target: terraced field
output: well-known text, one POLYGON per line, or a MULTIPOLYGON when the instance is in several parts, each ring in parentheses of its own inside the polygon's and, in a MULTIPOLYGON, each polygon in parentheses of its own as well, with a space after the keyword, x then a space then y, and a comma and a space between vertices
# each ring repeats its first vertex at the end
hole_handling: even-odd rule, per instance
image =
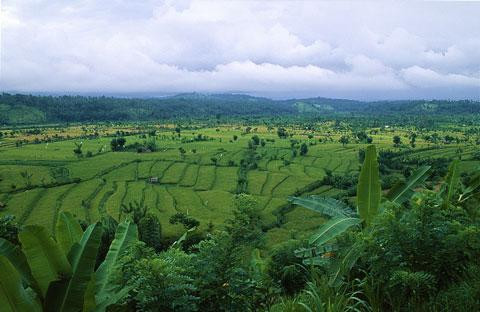
MULTIPOLYGON (((223 126, 218 130, 210 128, 190 131, 179 136, 166 132, 157 134, 158 151, 149 153, 121 152, 109 152, 110 138, 83 139, 83 151, 96 151, 92 157, 76 158, 72 150, 77 139, 37 144, 27 144, 20 147, 4 143, 0 149, 0 201, 5 207, 0 210, 0 215, 14 214, 22 224, 38 223, 52 229, 59 212, 70 211, 79 218, 92 222, 108 214, 117 219, 125 218, 121 206, 136 202, 146 205, 150 211, 159 217, 164 235, 168 237, 178 236, 184 229, 178 225, 171 225, 168 221, 171 216, 178 212, 189 214, 200 221, 200 229, 205 229, 209 223, 219 225, 232 215, 232 198, 236 191, 241 173, 240 163, 249 156, 248 143, 252 135, 231 126, 223 126), (199 133, 208 138, 203 141, 194 141, 199 133), (186 151, 183 156, 179 151, 180 146, 186 151), (232 140, 234 135, 238 136, 238 140, 232 140)), ((305 188, 324 177, 326 170, 341 173, 355 172, 359 170, 358 151, 365 144, 349 144, 343 148, 337 141, 341 133, 334 133, 334 142, 318 143, 317 137, 309 140, 303 131, 292 130, 292 139, 309 144, 307 156, 293 156, 289 139, 279 139, 275 131, 259 127, 256 134, 267 142, 264 146, 257 146, 254 152, 256 167, 246 171, 246 191, 257 199, 259 208, 266 223, 272 225, 267 237, 272 241, 280 241, 292 235, 302 235, 309 232, 319 221, 317 216, 301 208, 285 210, 288 196, 300 191, 309 194, 335 195, 339 191, 329 186, 305 188)), ((465 170, 478 166, 478 162, 470 159, 477 147, 469 145, 448 145, 439 147, 441 151, 420 141, 417 148, 418 152, 411 152, 416 157, 455 157, 460 146, 465 170)), ((373 138, 380 148, 391 148, 391 135, 384 133, 373 138)), ((127 143, 142 142, 142 138, 138 136, 126 136, 127 143)))

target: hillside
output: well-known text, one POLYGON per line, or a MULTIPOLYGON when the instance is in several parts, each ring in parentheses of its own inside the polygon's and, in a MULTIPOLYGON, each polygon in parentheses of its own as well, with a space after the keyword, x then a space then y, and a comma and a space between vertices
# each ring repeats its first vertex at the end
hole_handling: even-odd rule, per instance
POLYGON ((389 101, 367 102, 339 99, 319 98, 280 100, 274 100, 266 98, 237 94, 207 94, 191 93, 159 98, 132 98, 73 96, 39 96, 2 93, 0 97, 0 124, 15 124, 115 121, 144 121, 164 119, 221 117, 222 116, 238 117, 251 116, 292 116, 306 114, 333 115, 338 114, 373 115, 391 115, 395 114, 412 115, 426 114, 431 115, 445 115, 480 114, 480 102, 467 100, 461 101, 389 101))

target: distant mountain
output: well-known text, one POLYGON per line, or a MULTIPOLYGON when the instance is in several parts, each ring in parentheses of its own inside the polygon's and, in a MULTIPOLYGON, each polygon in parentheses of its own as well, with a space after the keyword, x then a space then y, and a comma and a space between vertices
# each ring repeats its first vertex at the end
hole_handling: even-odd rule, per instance
POLYGON ((367 115, 453 115, 480 114, 480 102, 467 100, 461 101, 442 101, 438 100, 428 101, 387 101, 367 102, 341 99, 317 98, 277 100, 240 94, 216 94, 188 93, 162 97, 150 98, 131 98, 80 96, 40 96, 2 93, 0 97, 0 124, 22 124, 78 122, 119 121, 142 121, 184 118, 203 118, 225 116, 239 117, 246 116, 264 116, 327 115, 344 114, 367 115))

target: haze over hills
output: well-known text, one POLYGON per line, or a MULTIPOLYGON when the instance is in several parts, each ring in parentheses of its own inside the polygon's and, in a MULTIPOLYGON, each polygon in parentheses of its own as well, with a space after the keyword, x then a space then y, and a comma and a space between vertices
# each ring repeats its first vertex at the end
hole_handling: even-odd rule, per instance
POLYGON ((55 96, 13 94, 3 93, 0 97, 0 123, 5 124, 26 124, 43 123, 117 121, 145 121, 163 119, 192 118, 205 118, 215 116, 291 116, 307 114, 314 115, 363 114, 376 115, 391 115, 395 114, 410 115, 449 115, 476 114, 480 113, 480 102, 471 100, 452 101, 446 100, 415 100, 377 101, 373 102, 317 97, 313 98, 278 100, 241 94, 216 94, 188 93, 159 97, 118 97, 69 95, 55 96))

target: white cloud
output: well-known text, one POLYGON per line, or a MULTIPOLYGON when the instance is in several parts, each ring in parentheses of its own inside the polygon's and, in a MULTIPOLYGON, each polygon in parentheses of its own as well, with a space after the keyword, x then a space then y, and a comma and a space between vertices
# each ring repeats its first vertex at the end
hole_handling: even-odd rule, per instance
POLYGON ((480 88, 480 77, 472 77, 459 74, 455 74, 451 73, 447 74, 441 74, 435 71, 417 66, 412 66, 401 71, 401 75, 402 75, 405 81, 413 86, 420 88, 440 88, 444 87, 459 88, 466 88, 471 87, 476 88, 480 88))
POLYGON ((124 0, 108 1, 80 0, 67 2, 56 0, 4 0, 2 10, 2 68, 0 86, 1 90, 91 92, 128 92, 239 91, 267 94, 376 98, 401 97, 405 98, 424 97, 478 98, 480 74, 480 21, 477 15, 480 3, 373 3, 343 2, 163 1, 152 0, 137 2, 124 0))

